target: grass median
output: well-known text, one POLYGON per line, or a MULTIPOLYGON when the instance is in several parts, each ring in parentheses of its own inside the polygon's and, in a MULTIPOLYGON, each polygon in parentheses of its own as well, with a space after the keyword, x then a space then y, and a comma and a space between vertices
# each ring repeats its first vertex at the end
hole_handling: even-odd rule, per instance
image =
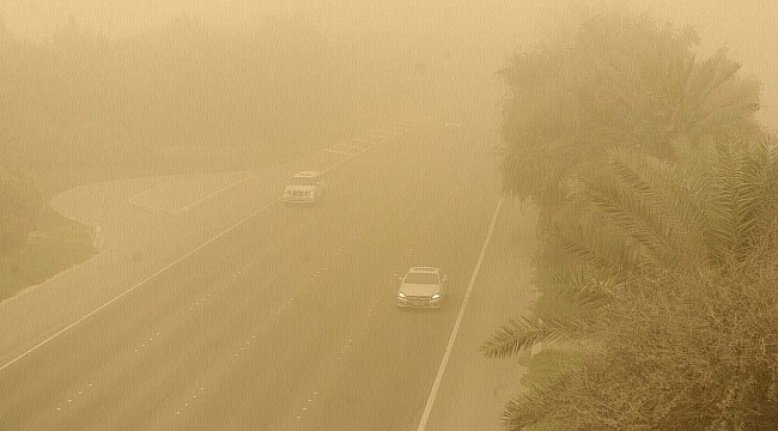
POLYGON ((95 252, 92 242, 92 236, 91 227, 75 222, 60 215, 47 207, 42 213, 39 220, 38 229, 30 235, 24 246, 12 254, 0 259, 0 301, 7 299, 27 287, 38 284, 52 277, 58 273, 92 256, 95 252))

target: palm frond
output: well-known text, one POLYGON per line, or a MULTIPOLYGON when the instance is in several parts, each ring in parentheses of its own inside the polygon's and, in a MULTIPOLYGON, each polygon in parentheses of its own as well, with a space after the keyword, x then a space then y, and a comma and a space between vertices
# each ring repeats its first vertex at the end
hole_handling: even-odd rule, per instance
POLYGON ((580 264, 584 265, 596 274, 609 274, 614 277, 622 278, 640 265, 639 249, 627 245, 628 240, 618 232, 589 224, 572 225, 561 223, 555 223, 548 235, 548 240, 556 243, 568 254, 580 264))
POLYGON ((704 66, 709 70, 708 79, 701 82, 702 96, 707 98, 712 93, 719 89, 724 83, 731 80, 741 68, 739 64, 729 60, 726 57, 726 48, 719 50, 714 56, 704 62, 704 66))
MULTIPOLYGON (((677 256, 672 238, 672 229, 663 223, 663 220, 656 211, 658 200, 650 187, 640 188, 647 185, 636 179, 633 172, 623 175, 604 175, 594 180, 589 181, 583 195, 590 205, 609 223, 620 230, 627 237, 631 239, 641 247, 641 254, 656 265, 657 269, 668 269, 676 263, 677 256)), ((621 165, 625 172, 629 169, 621 165)))
POLYGON ((710 182, 712 197, 710 211, 711 224, 710 232, 714 242, 714 248, 718 250, 734 252, 742 246, 754 226, 756 205, 759 205, 759 193, 754 187, 746 182, 745 169, 750 155, 741 142, 731 139, 716 142, 717 159, 711 169, 710 182))
POLYGON ((495 331, 487 341, 481 346, 481 350, 484 355, 491 358, 512 356, 541 342, 556 342, 580 338, 596 334, 595 323, 589 319, 561 319, 553 318, 541 319, 522 316, 513 319, 506 325, 495 331))

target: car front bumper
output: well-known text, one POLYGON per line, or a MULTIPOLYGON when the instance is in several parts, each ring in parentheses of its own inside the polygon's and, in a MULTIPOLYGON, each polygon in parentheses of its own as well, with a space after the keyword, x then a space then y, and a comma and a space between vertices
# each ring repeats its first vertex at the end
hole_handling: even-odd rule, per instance
POLYGON ((306 204, 315 203, 317 200, 317 196, 313 195, 314 196, 308 195, 304 196, 296 195, 283 195, 283 202, 285 203, 306 204))
POLYGON ((396 297, 396 306, 403 308, 435 308, 435 309, 440 307, 441 298, 421 297, 396 297))

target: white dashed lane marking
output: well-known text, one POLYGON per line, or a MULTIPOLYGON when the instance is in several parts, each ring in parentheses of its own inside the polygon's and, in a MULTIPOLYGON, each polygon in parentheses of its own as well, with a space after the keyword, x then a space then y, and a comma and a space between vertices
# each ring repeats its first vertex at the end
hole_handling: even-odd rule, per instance
POLYGON ((87 396, 89 391, 93 388, 93 383, 89 383, 84 387, 82 389, 77 391, 74 396, 72 394, 70 398, 66 399, 66 402, 60 404, 55 407, 55 411, 63 411, 63 408, 74 403, 76 400, 78 398, 87 396))
MULTIPOLYGON (((347 156, 349 159, 364 152, 379 144, 373 140, 369 140, 357 138, 353 138, 347 143, 342 142, 335 144, 335 148, 325 149, 325 151, 347 156)), ((145 280, 67 327, 60 332, 64 332, 71 327, 122 297, 166 269, 230 231, 244 222, 243 221, 225 231, 183 256, 145 280)), ((373 133, 367 133, 362 136, 383 141, 387 140, 387 135, 397 136, 391 130, 380 129, 373 133)), ((137 352, 151 346, 154 338, 160 336, 160 331, 154 331, 154 335, 148 338, 147 343, 141 343, 140 348, 134 348, 132 352, 137 352)), ((232 274, 233 281, 251 270, 251 264, 247 264, 232 274)), ((341 360, 343 356, 352 346, 354 338, 348 338, 341 352, 336 359, 341 360)), ((206 296, 195 301, 193 306, 189 307, 189 311, 194 311, 196 307, 200 307, 212 294, 207 294, 206 296)), ((3 369, 12 364, 31 351, 36 349, 50 340, 54 335, 34 348, 10 362, 3 365, 3 369)), ((277 309, 277 314, 281 314, 286 308, 294 302, 295 298, 291 297, 277 309)), ((240 346, 238 351, 234 353, 234 357, 239 357, 241 352, 245 351, 247 346, 251 344, 251 340, 246 340, 244 346, 240 346)), ((328 269, 320 266, 308 280, 313 280, 328 269)), ((375 306, 380 301, 375 301, 368 309, 368 317, 372 316, 375 306)), ((319 395, 318 391, 313 391, 311 397, 307 398, 307 404, 312 403, 315 397, 319 395)), ((339 256, 344 250, 346 245, 341 245, 336 252, 339 256)), ((83 397, 87 395, 82 389, 75 394, 79 397, 83 397)), ((65 406, 73 404, 75 398, 68 398, 65 406)), ((191 402, 185 402, 182 407, 189 408, 191 402)), ((62 411, 63 407, 58 404, 55 411, 62 411)), ((303 412, 308 411, 310 407, 306 406, 301 407, 303 412)), ((242 178, 230 187, 248 179, 242 178)), ((191 400, 197 400, 197 394, 191 395, 191 400)), ((86 387, 90 389, 94 386, 90 382, 86 387)), ((176 410, 175 415, 181 415, 181 410, 176 410)), ((184 211, 191 209, 193 205, 182 209, 184 211)), ((255 340, 258 336, 252 334, 251 339, 255 340)), ((200 387, 200 392, 204 391, 204 387, 200 387)), ((267 208, 262 208, 258 213, 267 208)), ((148 192, 147 190, 138 195, 148 192)))
POLYGON ((300 413, 294 417, 296 421, 300 421, 304 418, 306 413, 310 412, 313 408, 313 403, 318 398, 319 392, 315 390, 310 393, 300 409, 300 413))
MULTIPOLYGON (((342 345, 340 350, 335 359, 337 363, 343 366, 343 361, 347 358, 349 353, 354 352, 356 348, 356 335, 352 334, 349 334, 342 345)), ((309 396, 305 398, 299 411, 299 414, 295 416, 295 421, 302 421, 306 416, 306 414, 313 410, 314 402, 318 400, 320 394, 318 390, 313 390, 309 396)), ((365 317, 372 318, 372 313, 376 306, 382 302, 382 298, 377 298, 370 303, 367 307, 368 311, 365 317)), ((361 325, 362 329, 367 327, 370 325, 361 325)))

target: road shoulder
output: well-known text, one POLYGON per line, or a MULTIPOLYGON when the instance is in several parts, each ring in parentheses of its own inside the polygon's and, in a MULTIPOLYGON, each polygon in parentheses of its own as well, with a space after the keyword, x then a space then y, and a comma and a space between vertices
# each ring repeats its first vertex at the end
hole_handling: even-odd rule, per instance
POLYGON ((472 298, 463 320, 461 330, 454 346, 448 368, 444 377, 426 429, 431 430, 501 430, 500 418, 506 403, 521 391, 520 378, 527 371, 516 358, 498 359, 488 359, 481 354, 480 346, 495 330, 516 316, 527 313, 535 295, 531 282, 530 258, 534 244, 535 221, 536 215, 533 209, 511 199, 506 199, 498 219, 496 227, 473 292, 472 298))

